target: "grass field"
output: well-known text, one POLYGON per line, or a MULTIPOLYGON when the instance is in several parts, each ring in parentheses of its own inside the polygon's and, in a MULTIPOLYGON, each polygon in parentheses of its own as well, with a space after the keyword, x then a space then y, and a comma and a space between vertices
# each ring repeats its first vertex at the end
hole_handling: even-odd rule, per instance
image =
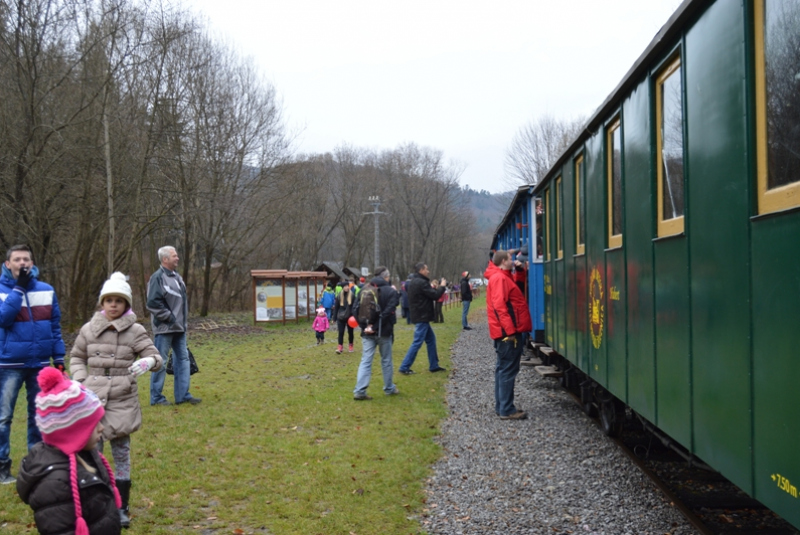
MULTIPOLYGON (((394 373, 400 396, 383 396, 379 356, 374 361, 369 401, 354 401, 352 393, 360 360, 360 338, 356 333, 355 352, 335 355, 336 332, 328 332, 325 345, 317 346, 309 323, 299 325, 228 328, 191 332, 189 343, 202 371, 192 377, 192 394, 204 400, 198 406, 149 407, 149 377, 138 379, 144 418, 143 428, 132 436, 132 534, 146 533, 395 534, 423 533, 417 518, 424 508, 423 484, 440 452, 436 440, 440 421, 447 415, 444 387, 448 374, 428 373, 426 349, 420 349, 412 377, 394 373)), ((31 510, 18 498, 14 485, 0 486, 0 530, 4 533, 36 533, 31 510)), ((445 324, 435 324, 441 365, 449 369, 451 346, 461 331, 460 306, 445 311, 445 324)), ((24 391, 19 398, 12 433, 13 473, 25 451, 24 391)), ((413 327, 400 320, 396 327, 393 367, 396 371, 412 339, 413 327)), ((225 316, 242 327, 253 323, 250 315, 225 316)), ((168 376, 165 394, 172 400, 172 379, 168 376)), ((483 306, 476 300, 473 311, 483 306)))

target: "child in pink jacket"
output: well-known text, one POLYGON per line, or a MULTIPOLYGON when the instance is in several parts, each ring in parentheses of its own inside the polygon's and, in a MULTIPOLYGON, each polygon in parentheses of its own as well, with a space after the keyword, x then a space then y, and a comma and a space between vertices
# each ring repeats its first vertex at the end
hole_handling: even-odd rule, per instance
POLYGON ((316 312, 316 317, 313 323, 313 328, 316 334, 317 345, 324 343, 324 333, 329 329, 329 323, 325 309, 326 308, 319 307, 316 312))

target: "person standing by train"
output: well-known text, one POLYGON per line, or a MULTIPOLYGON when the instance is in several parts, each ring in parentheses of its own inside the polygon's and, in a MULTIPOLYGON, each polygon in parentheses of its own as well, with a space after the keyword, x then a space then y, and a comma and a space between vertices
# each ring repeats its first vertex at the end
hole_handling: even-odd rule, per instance
POLYGON ((524 333, 532 331, 532 322, 525 298, 510 274, 514 264, 508 251, 499 250, 494 253, 492 262, 487 269, 485 276, 489 279, 486 292, 487 314, 490 336, 493 340, 497 358, 495 373, 495 411, 502 420, 519 420, 527 418, 527 413, 514 406, 514 390, 515 380, 520 368, 520 362, 524 347, 524 333))
POLYGON ((465 270, 462 274, 462 278, 460 282, 460 291, 462 303, 462 326, 463 330, 472 330, 468 323, 468 312, 473 298, 472 291, 469 280, 469 272, 465 270))

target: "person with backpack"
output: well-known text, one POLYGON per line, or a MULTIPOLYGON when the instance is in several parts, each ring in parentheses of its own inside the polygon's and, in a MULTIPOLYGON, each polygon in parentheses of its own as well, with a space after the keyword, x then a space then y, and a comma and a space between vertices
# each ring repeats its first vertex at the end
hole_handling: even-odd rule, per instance
POLYGON ((325 310, 326 315, 328 320, 330 321, 332 317, 332 310, 334 306, 336 300, 336 296, 334 291, 330 283, 325 287, 325 288, 320 299, 320 304, 325 310))
POLYGON ((349 284, 344 284, 340 293, 334 304, 333 312, 333 316, 336 320, 338 328, 338 345, 336 350, 336 354, 341 354, 343 350, 344 333, 347 328, 349 345, 349 352, 353 353, 354 331, 353 327, 348 324, 348 319, 353 315, 352 311, 355 298, 355 293, 349 284))
POLYGON ((375 277, 361 289, 354 313, 362 330, 362 358, 357 375, 357 380, 354 392, 354 400, 368 400, 372 399, 367 393, 372 373, 372 364, 376 349, 379 349, 381 357, 381 366, 384 383, 383 391, 385 395, 397 395, 399 391, 393 381, 392 347, 393 343, 393 327, 396 322, 396 308, 399 303, 398 292, 389 284, 390 273, 387 267, 380 266, 375 269, 375 277))

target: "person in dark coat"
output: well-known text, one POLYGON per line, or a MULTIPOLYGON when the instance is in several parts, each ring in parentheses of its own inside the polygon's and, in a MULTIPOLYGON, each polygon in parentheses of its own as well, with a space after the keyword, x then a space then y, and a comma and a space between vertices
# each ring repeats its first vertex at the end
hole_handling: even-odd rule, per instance
POLYGON ((102 419, 105 413, 101 402, 94 393, 55 368, 44 368, 37 377, 41 391, 36 397, 36 419, 43 441, 34 446, 22 461, 16 483, 17 491, 21 499, 33 509, 36 527, 40 534, 79 535, 99 534, 116 535, 121 533, 120 511, 121 501, 109 463, 96 448, 103 431, 102 419))
POLYGON ((446 280, 443 278, 432 283, 428 277, 429 269, 425 263, 417 263, 415 267, 415 273, 407 287, 409 302, 409 308, 411 320, 415 325, 414 338, 399 369, 400 374, 409 375, 414 373, 411 368, 424 341, 427 348, 430 372, 447 371, 439 365, 435 334, 429 323, 434 320, 434 302, 442 296, 446 289, 446 280))
MULTIPOLYGON (((396 322, 396 308, 398 304, 398 293, 393 287, 389 285, 390 275, 388 268, 380 266, 375 269, 376 276, 369 283, 377 288, 378 309, 376 325, 362 325, 362 359, 357 374, 357 381, 354 391, 354 400, 368 400, 372 399, 367 393, 372 373, 372 364, 376 349, 379 349, 381 357, 381 366, 384 383, 383 391, 385 395, 397 395, 399 391, 393 381, 392 347, 394 339, 393 334, 393 327, 396 322)), ((366 291, 371 291, 370 286, 364 286, 361 295, 366 291)), ((355 312, 358 317, 358 305, 355 312)))
POLYGON ((406 324, 411 324, 410 314, 409 309, 409 302, 407 290, 407 286, 410 281, 410 276, 409 280, 401 282, 401 289, 400 293, 401 299, 401 309, 402 317, 406 319, 406 324))
POLYGON ((434 318, 433 323, 444 323, 443 309, 443 305, 447 295, 447 287, 445 284, 445 290, 440 298, 435 301, 434 306, 434 318))
POLYGON ((337 323, 338 329, 338 345, 336 351, 337 354, 341 354, 343 350, 344 333, 346 328, 348 334, 349 352, 353 352, 354 332, 353 327, 348 324, 348 319, 353 315, 352 310, 355 299, 355 286, 345 283, 336 300, 333 311, 333 316, 337 323))
POLYGON ((462 324, 463 330, 472 330, 468 323, 468 312, 473 298, 472 291, 469 281, 469 272, 465 270, 462 274, 462 278, 460 282, 460 289, 462 305, 462 324))

